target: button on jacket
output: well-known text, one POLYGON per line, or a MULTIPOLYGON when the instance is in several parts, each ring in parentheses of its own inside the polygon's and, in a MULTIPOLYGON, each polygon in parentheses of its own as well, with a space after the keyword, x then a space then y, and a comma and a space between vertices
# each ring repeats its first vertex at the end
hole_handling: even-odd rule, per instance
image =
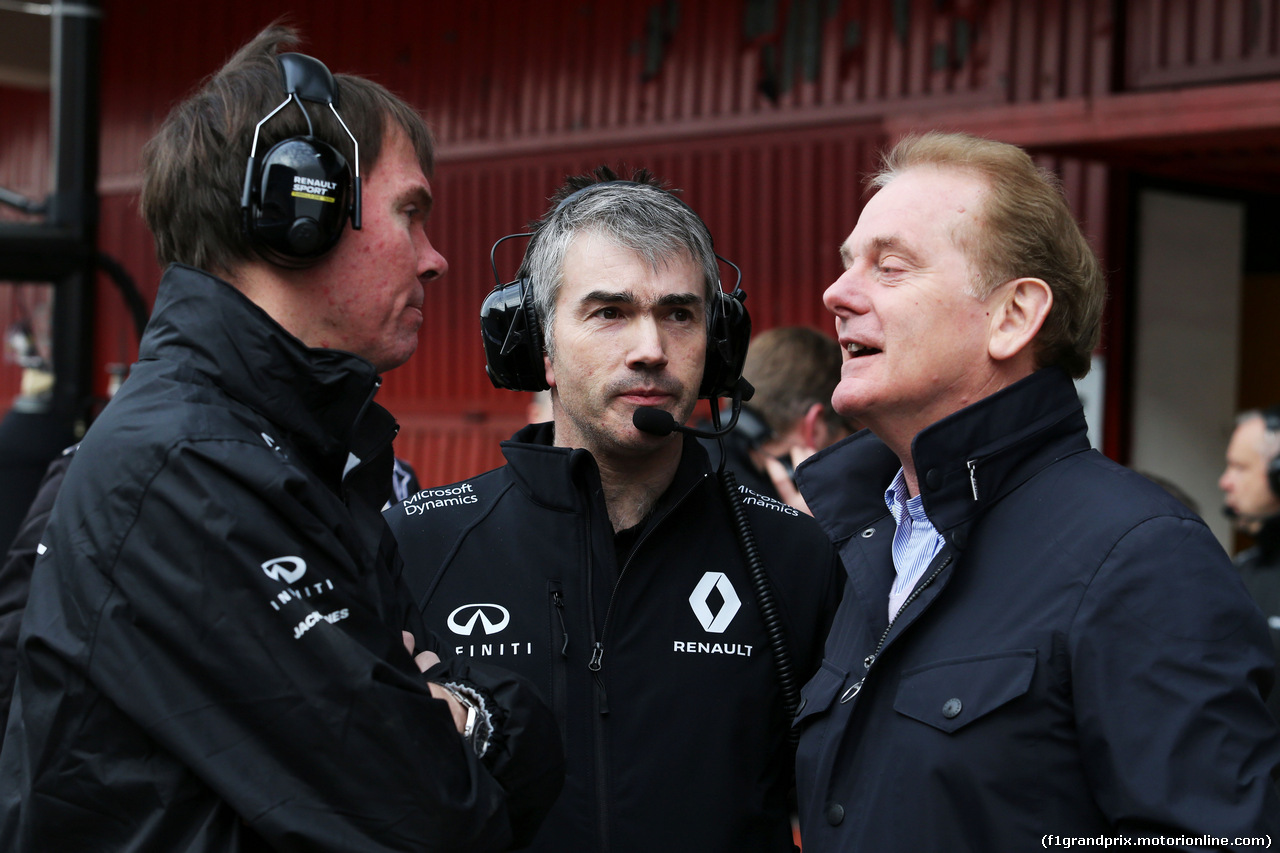
POLYGON ((885 606, 894 574, 890 551, 895 526, 880 497, 900 463, 871 432, 863 432, 815 456, 799 470, 802 493, 844 558, 849 578, 819 673, 804 686, 797 774, 804 851, 1038 850, 1046 836, 1144 835, 1229 838, 1280 834, 1280 808, 1271 776, 1280 761, 1280 739, 1259 693, 1271 685, 1272 657, 1265 624, 1205 524, 1159 487, 1088 448, 1083 413, 1069 377, 1057 368, 1047 368, 927 428, 912 444, 926 512, 946 542, 890 627, 885 606))
MULTIPOLYGON (((504 665, 535 680, 553 707, 564 730, 568 767, 565 789, 531 849, 559 853, 680 850, 732 853, 792 850, 788 800, 794 769, 776 672, 756 598, 720 486, 696 440, 685 436, 679 471, 629 550, 618 556, 594 458, 588 452, 551 446, 551 424, 527 427, 502 446, 508 465, 453 486, 426 490, 385 514, 400 543, 407 577, 429 626, 458 655, 504 665)), ((750 519, 794 662, 797 688, 815 671, 843 578, 834 550, 810 517, 745 489, 738 498, 750 519)))

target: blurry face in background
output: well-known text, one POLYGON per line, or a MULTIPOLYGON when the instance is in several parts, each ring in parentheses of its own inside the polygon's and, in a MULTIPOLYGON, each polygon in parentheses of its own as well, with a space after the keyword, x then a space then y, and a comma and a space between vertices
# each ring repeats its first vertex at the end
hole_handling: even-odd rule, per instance
POLYGON ((1280 500, 1271 491, 1267 480, 1268 456, 1264 451, 1268 441, 1263 417, 1251 417, 1237 426, 1228 445, 1225 470, 1217 483, 1224 496, 1224 503, 1235 519, 1236 527, 1248 533, 1255 533, 1267 517, 1280 512, 1280 500))

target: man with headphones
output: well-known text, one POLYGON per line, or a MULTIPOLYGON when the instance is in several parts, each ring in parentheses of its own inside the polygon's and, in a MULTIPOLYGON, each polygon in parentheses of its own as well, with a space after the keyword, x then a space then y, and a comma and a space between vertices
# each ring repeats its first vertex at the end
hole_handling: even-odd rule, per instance
POLYGON ((530 848, 537 851, 790 851, 789 795, 793 777, 789 729, 798 683, 816 671, 843 577, 833 550, 810 518, 775 500, 722 484, 696 439, 682 429, 700 398, 745 394, 739 378, 751 328, 739 292, 723 293, 711 236, 699 217, 642 169, 625 182, 603 167, 562 187, 532 236, 516 281, 495 290, 481 311, 489 374, 496 386, 526 392, 550 387, 552 422, 527 426, 502 445, 506 466, 451 486, 427 490, 386 512, 427 625, 468 660, 497 662, 536 680, 558 716, 568 761, 565 790, 530 848))
POLYGON ((170 114, 146 149, 141 208, 166 268, 131 377, 80 443, 42 536, 19 640, 17 681, 0 763, 0 850, 126 850, 491 851, 525 842, 558 791, 563 765, 554 718, 532 689, 509 673, 463 662, 442 663, 401 578, 398 556, 380 513, 391 493, 393 418, 373 401, 382 373, 403 363, 415 349, 425 291, 448 267, 427 236, 433 156, 430 132, 414 109, 377 84, 351 75, 333 76, 318 59, 279 50, 297 40, 292 30, 272 25, 170 114))
MULTIPOLYGON (((1280 405, 1262 409, 1250 409, 1237 416, 1236 425, 1226 452, 1226 468, 1217 483, 1224 496, 1225 511, 1240 531, 1253 538, 1253 546, 1237 554, 1234 561, 1245 585, 1267 618, 1278 661, 1280 661, 1280 405)), ((1274 716, 1280 721, 1280 689, 1273 688, 1268 700, 1268 706, 1274 716)), ((1276 677, 1280 681, 1280 662, 1276 677)))

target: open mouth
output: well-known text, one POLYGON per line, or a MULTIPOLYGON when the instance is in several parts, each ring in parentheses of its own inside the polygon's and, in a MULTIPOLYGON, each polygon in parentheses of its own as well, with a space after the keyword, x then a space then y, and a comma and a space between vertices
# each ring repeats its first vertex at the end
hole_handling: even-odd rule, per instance
POLYGON ((881 350, 876 348, 854 342, 850 342, 846 348, 850 358, 857 358, 882 352, 881 350))

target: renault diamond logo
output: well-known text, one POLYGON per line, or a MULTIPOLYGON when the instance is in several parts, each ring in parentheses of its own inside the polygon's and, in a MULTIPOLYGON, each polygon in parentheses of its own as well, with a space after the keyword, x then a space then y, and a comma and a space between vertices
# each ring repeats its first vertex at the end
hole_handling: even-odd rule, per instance
POLYGON ((291 584, 299 580, 306 573, 306 563, 302 558, 295 556, 283 556, 264 562, 261 567, 269 578, 291 584))
POLYGON ((509 624, 510 618, 509 611, 503 606, 491 603, 479 603, 460 606, 448 615, 447 626, 456 634, 467 636, 471 635, 478 620, 482 623, 487 636, 501 631, 509 624))
POLYGON ((706 572, 688 600, 694 613, 705 630, 710 633, 723 633, 741 607, 741 602, 729 579, 722 572, 706 572), (713 590, 718 591, 723 601, 719 613, 713 615, 708 605, 708 600, 713 590))

